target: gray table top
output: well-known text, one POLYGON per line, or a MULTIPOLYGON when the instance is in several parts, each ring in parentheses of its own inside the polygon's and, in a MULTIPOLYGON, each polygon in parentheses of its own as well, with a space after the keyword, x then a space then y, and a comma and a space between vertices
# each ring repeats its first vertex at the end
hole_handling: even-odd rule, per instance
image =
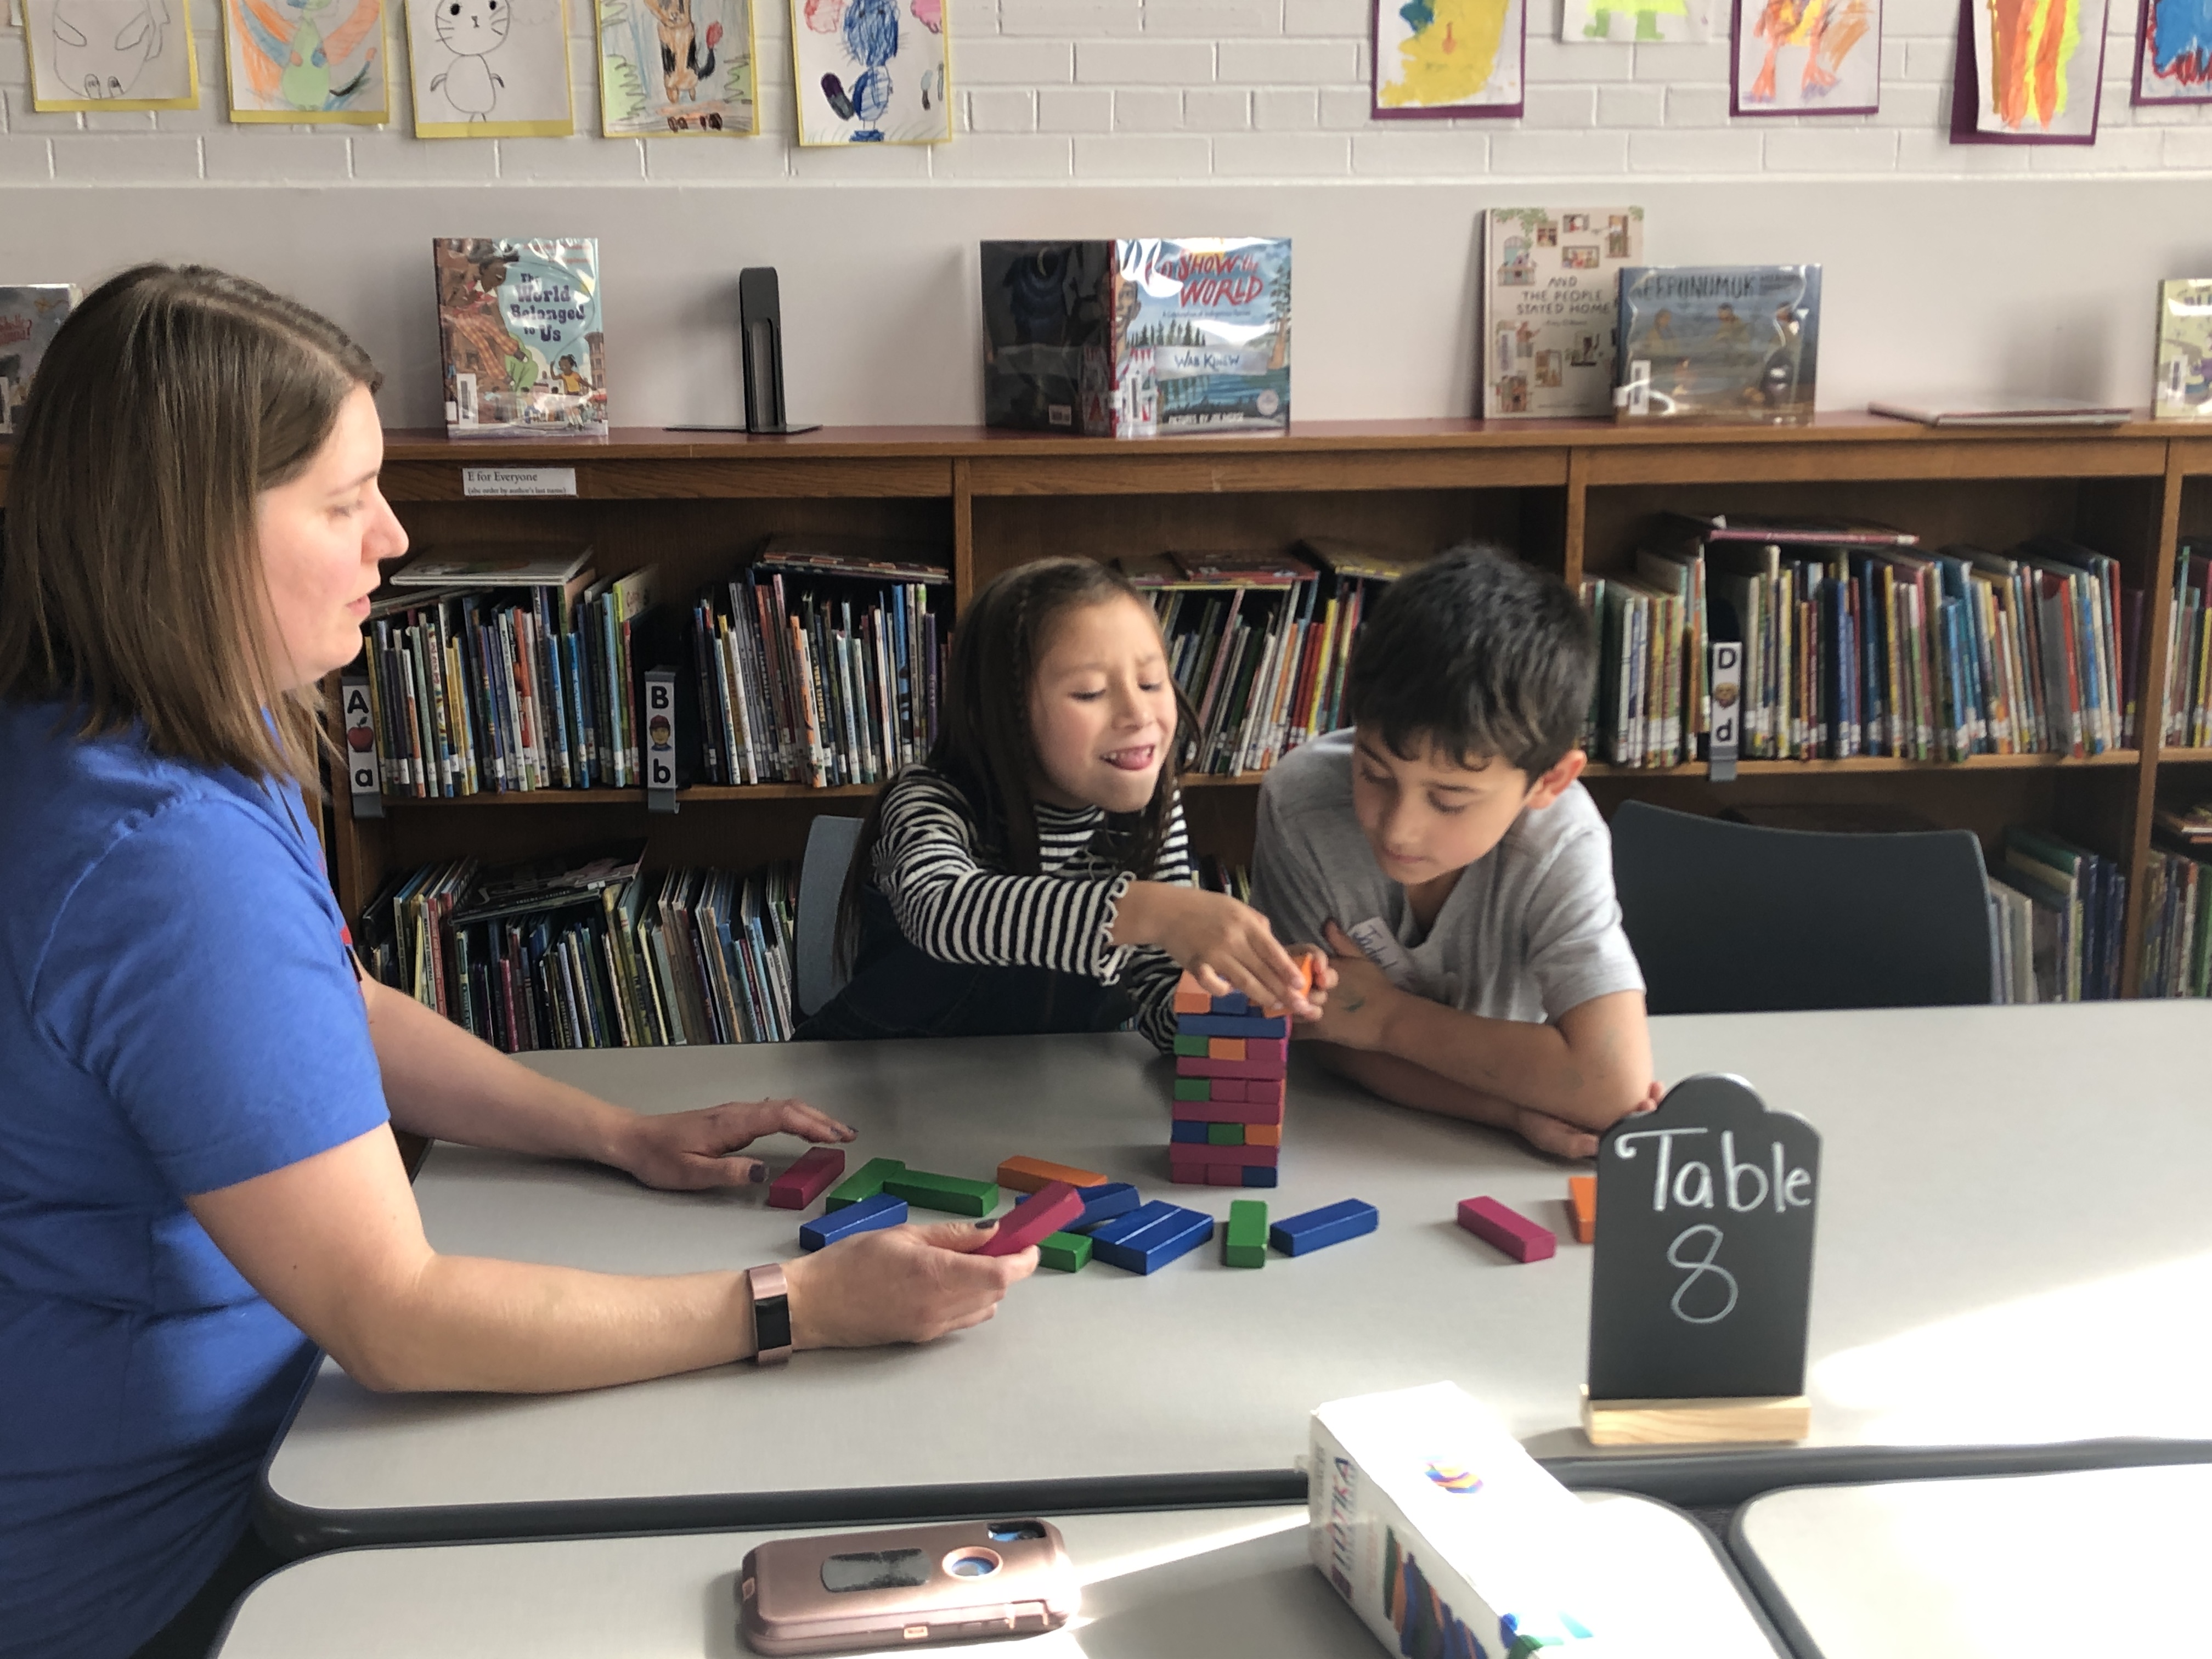
MULTIPOLYGON (((1539 1456, 1591 1459, 1601 1484, 1714 1503, 1802 1480, 1803 1451, 1723 1454, 1726 1490, 1666 1486, 1653 1472, 1700 1461, 1594 1454, 1576 1426, 1586 1351, 1589 1256, 1564 1227, 1566 1167, 1500 1133, 1388 1105, 1295 1060, 1277 1217, 1353 1196, 1380 1206, 1377 1234, 1257 1271, 1226 1269, 1210 1249, 1144 1278, 1096 1264, 1073 1277, 1040 1272, 985 1326, 927 1347, 805 1354, 780 1370, 739 1367, 563 1397, 375 1396, 325 1363, 264 1470, 264 1524, 296 1546, 696 1526, 804 1524, 1010 1509, 1037 1511, 1295 1498, 1310 1409, 1340 1396, 1451 1378, 1492 1407, 1539 1456), (1454 1225, 1458 1200, 1489 1193, 1561 1232, 1554 1259, 1517 1266, 1454 1225)), ((2178 1002, 1664 1018, 1653 1023, 1662 1077, 1734 1070, 1826 1137, 1810 1339, 1814 1448, 2035 1447, 2105 1436, 2211 1439, 2203 1389, 2174 1383, 2207 1372, 2204 1323, 2160 1312, 2212 1299, 2212 1221, 2200 1200, 2212 1156, 2212 1004, 2178 1002)), ((987 1177, 1003 1157, 1024 1152, 1097 1170, 1223 1218, 1231 1193, 1165 1184, 1166 1066, 1133 1035, 869 1044, 805 1044, 541 1055, 538 1066, 641 1110, 671 1110, 758 1095, 802 1094, 861 1129, 850 1154, 987 1177)), ((796 1252, 799 1213, 765 1209, 761 1194, 657 1194, 608 1170, 439 1146, 416 1188, 436 1248, 641 1273, 742 1265, 796 1252)))
MULTIPOLYGON (((733 1578, 747 1550, 780 1534, 760 1531, 346 1550, 310 1558, 266 1578, 244 1598, 216 1653, 222 1659, 380 1659, 403 1653, 413 1659, 731 1659, 747 1651, 735 1634, 733 1578)), ((1064 1631, 1024 1640, 932 1648, 931 1652, 1022 1654, 1027 1659, 1316 1659, 1381 1651, 1358 1620, 1308 1563, 1304 1506, 1055 1517, 1084 1585, 1082 1611, 1064 1631)), ((1778 1646, 1709 1535, 1678 1511, 1637 1496, 1586 1492, 1596 1553, 1589 1568, 1607 1587, 1616 1613, 1603 1632, 1634 1638, 1626 1650, 1654 1659, 1777 1659, 1778 1646)))
POLYGON ((2011 1659, 2064 1647, 2159 1656, 2212 1653, 2212 1595, 2204 1576, 2212 1469, 2201 1464, 1801 1488, 1762 1496, 1737 1513, 1730 1543, 1739 1560, 1803 1659, 2011 1659))

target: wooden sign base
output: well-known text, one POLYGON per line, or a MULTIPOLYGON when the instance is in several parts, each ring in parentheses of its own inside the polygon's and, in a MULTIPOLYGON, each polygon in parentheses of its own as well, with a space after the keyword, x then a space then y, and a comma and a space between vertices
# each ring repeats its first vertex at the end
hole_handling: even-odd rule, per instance
POLYGON ((1583 1423, 1586 1436, 1594 1445, 1618 1445, 1802 1441, 1810 1431, 1809 1400, 1804 1395, 1593 1401, 1585 1387, 1583 1391, 1583 1423))

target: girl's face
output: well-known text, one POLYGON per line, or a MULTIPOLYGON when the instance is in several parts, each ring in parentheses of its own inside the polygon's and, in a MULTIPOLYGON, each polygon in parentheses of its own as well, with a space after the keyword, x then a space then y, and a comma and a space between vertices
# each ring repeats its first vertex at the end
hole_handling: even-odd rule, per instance
POLYGON ((256 502, 258 537, 268 607, 266 634, 277 693, 307 685, 352 660, 362 647, 361 628, 369 611, 368 594, 379 583, 378 564, 404 554, 408 538, 377 488, 382 455, 381 431, 374 399, 366 387, 356 387, 342 407, 330 435, 303 472, 288 483, 262 493, 256 502))
POLYGON ((1095 805, 1115 813, 1139 811, 1152 797, 1159 771, 1170 756, 1178 711, 1157 623, 1150 609, 1139 601, 1119 596, 1065 611, 1048 629, 1031 684, 1030 717, 1042 780, 1035 793, 1040 800, 1062 806, 1095 805))

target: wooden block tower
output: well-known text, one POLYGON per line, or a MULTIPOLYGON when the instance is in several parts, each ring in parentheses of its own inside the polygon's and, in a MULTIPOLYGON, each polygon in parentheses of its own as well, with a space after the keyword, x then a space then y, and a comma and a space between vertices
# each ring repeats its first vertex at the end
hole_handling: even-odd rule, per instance
POLYGON ((1288 1009, 1279 1006, 1257 1009, 1241 993, 1212 998, 1186 973, 1174 997, 1177 1027, 1170 1164, 1175 1183, 1241 1187, 1275 1187, 1281 1146, 1289 1028, 1288 1009))

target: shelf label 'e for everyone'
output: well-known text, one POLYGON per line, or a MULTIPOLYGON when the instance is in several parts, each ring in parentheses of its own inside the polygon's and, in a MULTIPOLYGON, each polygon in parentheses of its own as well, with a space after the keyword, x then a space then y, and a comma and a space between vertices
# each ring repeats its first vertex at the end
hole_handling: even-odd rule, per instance
POLYGON ((572 467, 535 467, 483 466, 461 468, 464 497, 576 497, 576 470, 572 467))

